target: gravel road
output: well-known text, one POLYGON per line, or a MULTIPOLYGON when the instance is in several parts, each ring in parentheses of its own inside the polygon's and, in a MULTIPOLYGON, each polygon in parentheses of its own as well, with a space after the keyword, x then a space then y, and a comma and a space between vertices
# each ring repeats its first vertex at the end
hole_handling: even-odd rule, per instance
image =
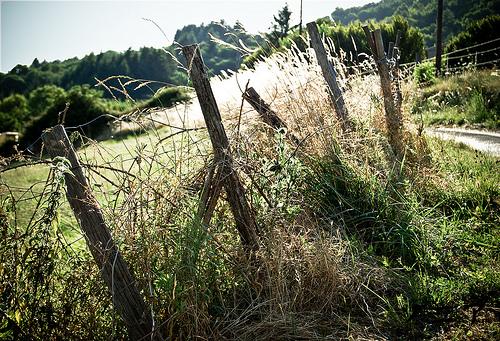
POLYGON ((497 157, 500 157, 500 133, 474 129, 452 128, 429 128, 424 131, 429 135, 438 137, 444 140, 451 140, 463 143, 476 150, 490 154, 497 157))

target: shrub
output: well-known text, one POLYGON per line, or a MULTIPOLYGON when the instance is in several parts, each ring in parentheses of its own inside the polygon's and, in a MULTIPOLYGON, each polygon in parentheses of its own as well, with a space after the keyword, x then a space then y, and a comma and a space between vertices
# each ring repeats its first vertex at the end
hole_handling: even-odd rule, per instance
POLYGON ((165 108, 170 107, 177 103, 184 102, 190 99, 189 93, 187 89, 182 87, 165 87, 160 90, 150 99, 145 102, 142 106, 142 108, 146 108, 161 107, 165 108))
POLYGON ((103 102, 102 96, 102 92, 90 88, 86 85, 83 86, 75 86, 68 91, 66 96, 58 97, 48 109, 40 116, 32 120, 27 126, 24 132, 21 145, 27 146, 38 138, 44 130, 58 124, 62 119, 59 114, 65 110, 67 102, 69 106, 64 119, 65 126, 70 127, 76 127, 87 123, 94 120, 92 124, 79 127, 79 130, 87 136, 95 138, 99 135, 106 126, 104 125, 110 118, 105 116, 108 112, 103 102))
POLYGON ((0 116, 0 132, 5 131, 20 131, 23 127, 23 121, 27 118, 29 114, 28 103, 26 99, 23 95, 18 94, 14 94, 4 99, 0 102, 0 112, 2 113, 0 116))
POLYGON ((419 64, 415 67, 413 74, 414 80, 419 84, 433 84, 435 81, 435 65, 431 62, 427 62, 419 64))
POLYGON ((42 114, 56 103, 64 101, 64 97, 66 96, 66 92, 61 88, 54 85, 44 85, 32 91, 29 95, 29 107, 31 112, 33 116, 38 116, 42 114))

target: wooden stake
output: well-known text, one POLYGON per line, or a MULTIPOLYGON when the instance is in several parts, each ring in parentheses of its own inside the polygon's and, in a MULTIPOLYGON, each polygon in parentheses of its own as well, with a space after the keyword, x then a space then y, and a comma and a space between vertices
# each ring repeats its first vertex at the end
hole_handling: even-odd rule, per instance
POLYGON ((398 158, 402 156, 403 151, 402 128, 402 117, 395 103, 392 90, 389 68, 383 45, 383 41, 380 28, 373 32, 372 33, 366 25, 362 28, 364 30, 378 68, 383 96, 386 120, 389 138, 389 142, 398 158))
POLYGON ((399 47, 401 35, 401 31, 398 29, 396 36, 395 44, 394 45, 391 58, 395 58, 394 73, 395 82, 396 90, 396 109, 399 116, 403 115, 402 114, 401 110, 402 102, 402 95, 400 77, 399 60, 400 62, 400 49, 399 47))
MULTIPOLYGON (((62 125, 57 125, 43 134, 43 140, 45 149, 52 158, 61 157, 68 159, 71 165, 71 173, 64 174, 67 188, 67 199, 80 225, 88 247, 112 296, 113 305, 122 317, 128 330, 130 339, 137 340, 143 338, 151 339, 153 331, 153 322, 146 305, 135 284, 135 280, 117 247, 106 224, 101 210, 84 175, 78 158, 62 125)), ((158 340, 162 338, 156 334, 153 339, 158 340)))
POLYGON ((259 246, 257 231, 257 227, 254 216, 246 200, 243 186, 236 172, 233 167, 233 161, 230 150, 229 141, 221 121, 221 116, 211 88, 208 76, 197 44, 193 45, 185 46, 182 49, 187 61, 187 67, 201 107, 214 151, 216 163, 221 163, 222 171, 222 179, 236 224, 236 226, 243 244, 247 248, 251 250, 257 250, 259 246))
MULTIPOLYGON (((243 94, 243 98, 256 110, 263 122, 270 126, 276 130, 283 128, 287 129, 287 125, 270 107, 260 96, 254 88, 250 87, 243 94)), ((292 134, 288 132, 287 137, 288 135, 294 144, 299 144, 299 140, 292 134)))
POLYGON ((320 66, 324 77, 328 86, 330 96, 339 120, 341 122, 343 129, 348 129, 350 125, 347 108, 346 108, 342 92, 337 82, 337 78, 335 70, 333 66, 328 59, 326 51, 320 37, 317 26, 315 22, 311 22, 306 25, 308 30, 311 43, 316 55, 318 63, 320 66))

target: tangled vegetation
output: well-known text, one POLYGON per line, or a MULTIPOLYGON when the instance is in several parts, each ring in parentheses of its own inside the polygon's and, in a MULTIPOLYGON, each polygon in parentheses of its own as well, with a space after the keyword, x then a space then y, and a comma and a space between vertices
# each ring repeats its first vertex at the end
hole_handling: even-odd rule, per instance
MULTIPOLYGON (((137 285, 149 306, 156 326, 165 337, 181 339, 297 340, 310 339, 448 339, 466 334, 470 337, 497 340, 500 334, 498 319, 500 284, 498 249, 500 218, 500 172, 498 160, 466 149, 420 136, 412 127, 409 111, 415 90, 412 82, 403 84, 406 153, 402 161, 396 161, 386 136, 378 77, 340 72, 347 104, 355 129, 343 133, 337 122, 318 66, 307 61, 315 58, 294 48, 271 56, 246 75, 287 124, 288 130, 274 131, 259 121, 254 111, 237 96, 232 101, 227 94, 238 89, 234 78, 212 82, 231 142, 235 166, 246 187, 246 195, 259 226, 260 248, 253 259, 248 259, 240 243, 230 211, 222 196, 207 227, 197 214, 201 187, 213 160, 206 131, 197 126, 167 124, 150 130, 140 130, 123 139, 95 142, 78 131, 71 133, 71 141, 80 143, 79 156, 115 240, 135 276, 137 285), (291 132, 301 140, 297 147, 286 136, 291 132)), ((2 338, 125 339, 127 330, 112 308, 112 302, 64 197, 64 174, 69 171, 66 161, 59 159, 47 160, 21 154, 0 172, 1 227, 0 258, 0 331, 2 338)), ((140 114, 127 117, 142 127, 156 116, 140 114)), ((183 118, 183 105, 175 110, 183 118)))
POLYGON ((425 85, 414 102, 412 110, 416 120, 422 122, 426 125, 448 125, 469 126, 492 129, 500 129, 500 76, 497 71, 487 70, 480 71, 472 70, 440 79, 435 79, 433 65, 423 64, 415 70, 415 79, 425 85))

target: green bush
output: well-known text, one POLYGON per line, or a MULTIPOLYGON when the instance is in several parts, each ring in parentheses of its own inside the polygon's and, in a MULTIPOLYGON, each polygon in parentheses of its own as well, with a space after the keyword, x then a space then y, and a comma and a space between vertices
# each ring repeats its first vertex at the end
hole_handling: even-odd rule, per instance
POLYGON ((0 132, 7 131, 21 131, 23 127, 23 123, 29 115, 28 102, 24 96, 19 94, 14 94, 7 97, 0 102, 0 132))
POLYGON ((423 62, 425 63, 418 64, 415 68, 413 73, 413 77, 417 84, 433 84, 435 81, 435 67, 434 63, 430 62, 423 62))
POLYGON ((63 119, 59 114, 64 112, 67 104, 69 105, 68 109, 64 116, 64 123, 66 127, 77 127, 80 132, 91 138, 96 138, 106 127, 105 123, 111 119, 105 115, 109 114, 104 103, 101 92, 84 85, 85 86, 75 86, 69 90, 65 96, 55 99, 52 105, 41 115, 29 122, 24 132, 22 140, 22 146, 27 146, 38 138, 44 130, 58 124, 63 119))
POLYGON ((190 99, 189 93, 187 89, 183 87, 165 87, 157 92, 153 97, 145 102, 141 107, 144 108, 162 107, 163 108, 171 107, 177 103, 184 102, 190 99))
MULTIPOLYGON (((452 124, 457 125, 472 124, 476 124, 483 128, 496 129, 500 126, 499 114, 500 110, 500 78, 495 74, 488 71, 480 71, 466 73, 445 78, 436 79, 427 83, 422 92, 417 98, 413 105, 412 112, 421 116, 425 124, 452 124)), ((419 77, 422 81, 425 74, 419 77)), ((419 78, 415 76, 417 83, 419 78)), ((429 71, 430 75, 434 74, 429 71)))
POLYGON ((31 112, 34 117, 38 116, 44 113, 47 109, 51 107, 56 103, 63 101, 66 95, 67 95, 63 88, 53 85, 44 85, 32 91, 29 95, 29 107, 31 112))

